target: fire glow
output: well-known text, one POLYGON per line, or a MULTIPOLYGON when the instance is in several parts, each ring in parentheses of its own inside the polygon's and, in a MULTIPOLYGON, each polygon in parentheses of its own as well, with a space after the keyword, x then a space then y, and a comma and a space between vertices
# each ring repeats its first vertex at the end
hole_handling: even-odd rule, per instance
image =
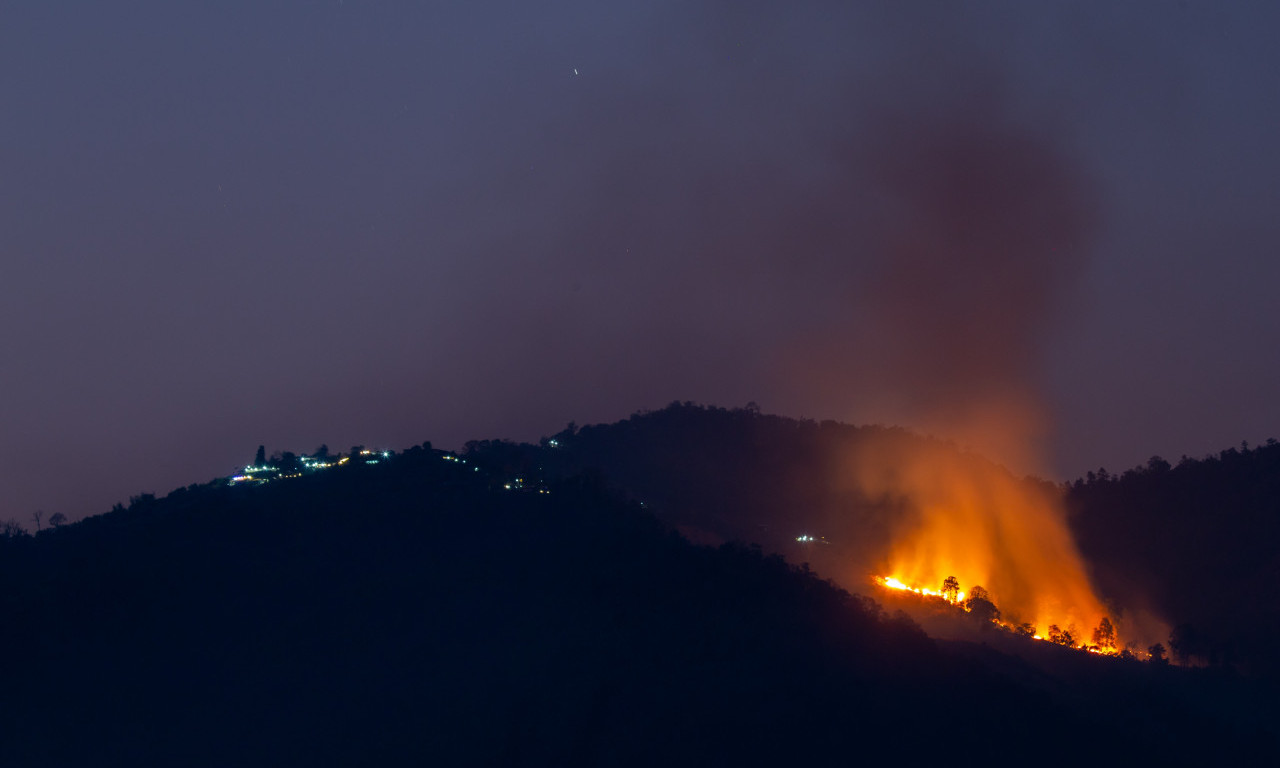
POLYGON ((1091 588, 1084 563, 1067 526, 1059 489, 1052 484, 1015 476, 1002 467, 971 453, 958 452, 941 442, 923 446, 905 441, 896 449, 882 445, 854 457, 849 464, 850 478, 860 492, 891 509, 885 553, 869 568, 883 587, 943 600, 964 608, 981 584, 981 596, 999 610, 999 624, 1031 636, 1070 635, 1075 646, 1088 645, 1088 633, 1110 614, 1091 588), (969 595, 960 596, 958 587, 943 585, 952 576, 969 595))
MULTIPOLYGON (((1092 644, 1087 644, 1073 625, 1064 631, 1056 625, 1050 625, 1047 634, 1038 633, 1032 624, 1015 624, 1001 620, 998 608, 991 600, 992 596, 979 586, 974 586, 972 597, 988 602, 990 610, 988 616, 991 622, 1005 629, 1035 640, 1048 640, 1054 643, 1102 655, 1117 655, 1121 653, 1114 627, 1109 618, 1104 616, 1091 636, 1092 644)), ((943 589, 937 590, 927 587, 914 587, 894 577, 877 576, 873 578, 874 583, 885 588, 914 594, 926 598, 935 598, 970 613, 975 609, 966 598, 966 592, 958 589, 958 582, 948 578, 950 585, 944 582, 943 589)))
POLYGON ((876 581, 889 588, 908 591, 925 596, 938 597, 953 603, 960 603, 964 601, 966 593, 963 591, 957 591, 955 599, 949 598, 944 592, 924 587, 912 587, 893 577, 878 577, 876 581))

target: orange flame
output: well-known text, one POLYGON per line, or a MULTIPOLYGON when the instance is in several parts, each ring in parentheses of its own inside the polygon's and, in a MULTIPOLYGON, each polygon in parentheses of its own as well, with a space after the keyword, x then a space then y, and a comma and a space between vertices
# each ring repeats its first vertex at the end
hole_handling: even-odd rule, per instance
POLYGON ((898 510, 893 526, 890 551, 881 571, 892 575, 885 586, 941 597, 942 582, 949 576, 956 577, 964 591, 982 585, 1010 624, 1031 623, 1037 635, 1046 636, 1050 625, 1075 628, 1073 634, 1082 642, 1108 612, 1094 593, 1069 530, 1055 488, 1015 478, 1003 468, 939 443, 928 449, 910 448, 886 451, 877 445, 876 455, 859 457, 853 465, 863 492, 887 502, 898 510))
POLYGON ((924 596, 939 597, 953 603, 960 603, 964 601, 966 594, 964 591, 957 591, 955 599, 949 598, 944 592, 926 587, 912 587, 893 577, 882 577, 878 581, 888 588, 912 592, 924 596))

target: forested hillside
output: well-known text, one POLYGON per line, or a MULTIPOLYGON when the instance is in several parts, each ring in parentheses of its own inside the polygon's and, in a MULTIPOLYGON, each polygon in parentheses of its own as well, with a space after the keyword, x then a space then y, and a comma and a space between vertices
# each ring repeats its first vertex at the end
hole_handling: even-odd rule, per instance
MULTIPOLYGON (((1271 691, 1221 671, 1188 670, 1084 654, 1038 643, 1053 659, 1032 665, 982 644, 938 643, 908 620, 749 545, 696 546, 611 485, 602 471, 529 478, 500 461, 568 453, 496 443, 475 446, 467 460, 423 446, 371 466, 355 464, 257 486, 195 485, 72 525, 0 539, 0 650, 8 660, 0 689, 0 750, 7 765, 270 765, 293 764, 458 765, 859 764, 869 761, 971 763, 1002 753, 1048 765, 1126 758, 1162 763, 1273 755, 1276 747, 1271 691)), ((688 433, 688 451, 712 444, 688 433)), ((733 422, 757 415, 712 413, 733 422)), ((738 483, 761 482, 739 471, 738 483)))
POLYGON ((1103 470, 1071 484, 1067 496, 1079 544, 1094 567, 1099 588, 1118 599, 1133 602, 1146 600, 1175 626, 1170 647, 1176 656, 1189 663, 1239 666, 1272 675, 1280 674, 1280 660, 1274 647, 1280 634, 1280 445, 1273 440, 1259 448, 1239 447, 1200 459, 1184 458, 1175 466, 1156 456, 1145 465, 1115 476, 1103 470))
POLYGON ((529 477, 558 477, 581 472, 596 474, 697 543, 735 541, 758 543, 768 551, 787 553, 796 562, 808 561, 825 577, 834 577, 851 589, 860 590, 886 553, 893 524, 901 511, 903 499, 866 492, 853 471, 866 456, 892 456, 915 451, 935 456, 940 463, 971 467, 976 471, 1000 471, 994 464, 978 456, 961 452, 955 445, 887 426, 853 426, 831 421, 816 422, 763 414, 754 408, 728 409, 676 402, 660 410, 640 412, 621 422, 577 428, 574 424, 536 446, 500 441, 469 442, 467 455, 509 473, 529 477), (822 538, 821 545, 798 547, 797 537, 807 534, 822 538))
MULTIPOLYGON (((957 466, 974 473, 1000 473, 1000 468, 951 444, 892 428, 799 420, 759 413, 753 409, 726 409, 677 402, 659 411, 642 412, 615 424, 568 428, 539 447, 494 441, 471 443, 472 454, 514 472, 552 476, 586 470, 597 472, 698 542, 753 541, 796 562, 808 562, 823 576, 836 579, 849 590, 862 591, 887 547, 902 500, 867 493, 856 480, 858 464, 868 457, 924 452, 940 467, 957 466), (806 534, 823 537, 820 543, 798 544, 795 537, 806 534)), ((1183 458, 1175 467, 1157 457, 1146 465, 1116 476, 1102 471, 1051 492, 1064 495, 1071 526, 1101 597, 1120 611, 1152 613, 1176 631, 1159 639, 1182 663, 1230 666, 1274 677, 1280 672, 1273 639, 1280 636, 1280 446, 1270 440, 1266 446, 1233 448, 1200 460, 1183 458)), ((1043 489, 1053 484, 1029 478, 1020 481, 1043 489)))

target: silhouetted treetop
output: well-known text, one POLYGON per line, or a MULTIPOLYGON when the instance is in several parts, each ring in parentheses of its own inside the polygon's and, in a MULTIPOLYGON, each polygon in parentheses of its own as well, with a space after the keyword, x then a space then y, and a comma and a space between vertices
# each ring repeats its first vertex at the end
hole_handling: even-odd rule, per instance
POLYGON ((1096 477, 1077 480, 1065 489, 1071 524, 1084 555, 1092 564, 1095 583, 1108 598, 1122 605, 1147 605, 1183 630, 1178 643, 1169 642, 1179 662, 1193 658, 1200 663, 1231 664, 1255 673, 1280 676, 1280 656, 1274 653, 1274 638, 1280 635, 1280 590, 1274 589, 1280 569, 1280 458, 1280 445, 1271 439, 1262 447, 1250 447, 1246 444, 1198 459, 1183 457, 1175 467, 1158 457, 1106 481, 1096 477), (1195 648, 1179 655, 1177 648, 1195 648))

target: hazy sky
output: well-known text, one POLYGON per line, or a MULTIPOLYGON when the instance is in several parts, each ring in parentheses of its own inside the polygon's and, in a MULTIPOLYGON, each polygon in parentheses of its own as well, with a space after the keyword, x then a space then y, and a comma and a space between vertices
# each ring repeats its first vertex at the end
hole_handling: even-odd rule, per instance
POLYGON ((444 448, 485 436, 535 439, 575 422, 611 421, 679 399, 808 417, 928 427, 981 421, 993 404, 1015 404, 1059 480, 1102 465, 1118 471, 1158 453, 1174 460, 1280 434, 1280 257, 1280 48, 1274 44, 1280 9, 1274 2, 710 2, 130 2, 9 3, 0 36, 0 517, 26 520, 35 508, 81 517, 128 498, 230 473, 263 443, 271 450, 345 449, 354 443, 399 448, 429 440, 444 448))

